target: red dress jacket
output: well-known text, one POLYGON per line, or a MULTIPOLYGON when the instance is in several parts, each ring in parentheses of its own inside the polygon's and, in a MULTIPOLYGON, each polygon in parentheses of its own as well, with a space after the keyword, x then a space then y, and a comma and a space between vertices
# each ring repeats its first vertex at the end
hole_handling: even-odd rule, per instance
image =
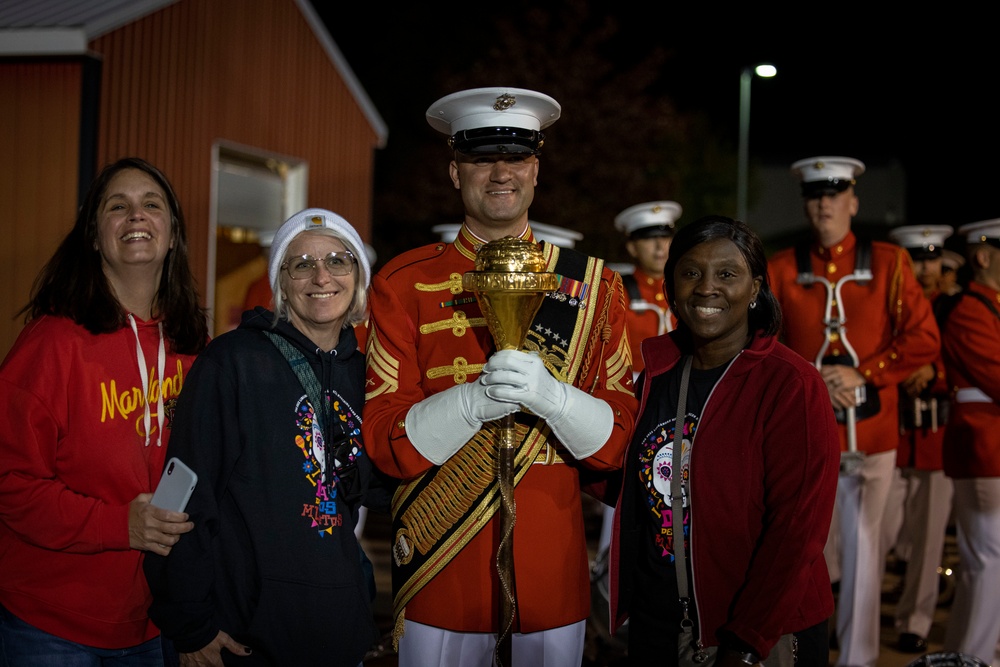
MULTIPOLYGON (((901 418, 899 443, 897 451, 897 467, 928 471, 937 471, 943 469, 943 447, 945 432, 945 424, 922 423, 919 427, 907 428, 901 418)), ((937 400, 940 411, 943 401, 950 401, 950 393, 945 372, 943 358, 940 353, 933 363, 935 376, 928 385, 931 397, 937 400)), ((911 399, 899 407, 902 412, 916 410, 911 399)), ((947 295, 936 293, 930 299, 933 305, 938 299, 947 299, 947 295)), ((899 400, 904 401, 902 392, 899 400)))
MULTIPOLYGON (((898 396, 897 385, 922 365, 933 362, 939 351, 940 337, 931 307, 913 273, 911 261, 905 249, 890 243, 872 242, 871 270, 874 278, 864 285, 852 280, 843 284, 841 294, 846 317, 846 336, 859 358, 858 371, 877 388, 881 407, 877 414, 857 422, 857 445, 859 450, 870 454, 895 450, 899 439, 898 396)), ((782 308, 784 329, 782 341, 813 364, 827 339, 824 324, 827 289, 820 283, 808 287, 795 283, 798 273, 794 247, 777 252, 769 262, 770 284, 782 308)), ((828 249, 814 243, 809 250, 813 273, 834 283, 855 269, 856 237, 851 232, 842 242, 828 249)), ((847 349, 839 338, 833 337, 824 355, 847 355, 847 349)), ((846 426, 839 426, 842 450, 847 451, 846 426)))
POLYGON ((664 278, 652 278, 637 266, 632 275, 640 299, 636 300, 629 292, 628 332, 632 354, 633 371, 636 376, 643 368, 641 357, 641 344, 643 340, 671 331, 675 325, 675 318, 670 310, 663 290, 664 278))
MULTIPOLYGON (((817 369, 772 337, 757 337, 736 358, 717 383, 703 408, 691 449, 689 492, 691 512, 691 591, 695 599, 702 642, 707 646, 719 645, 718 631, 731 632, 765 658, 781 635, 805 629, 830 617, 835 607, 824 552, 835 500, 840 458, 835 421, 824 382, 817 369)), ((622 498, 636 492, 639 478, 625 479, 616 510, 610 556, 612 628, 620 626, 628 616, 628 591, 622 589, 623 574, 629 571, 642 548, 620 541, 623 526, 635 526, 637 516, 622 516, 622 498)), ((674 370, 682 355, 670 334, 645 341, 642 350, 648 376, 656 376, 674 370)), ((650 382, 642 381, 640 415, 648 402, 650 382)))
MULTIPOLYGON (((967 294, 953 308, 944 327, 943 340, 943 354, 948 380, 957 394, 952 404, 952 415, 945 435, 944 456, 944 471, 952 478, 1000 477, 1000 319, 983 303, 967 294), (974 401, 962 400, 970 388, 977 388, 982 394, 974 401)), ((984 295, 996 308, 1000 309, 1000 292, 978 282, 971 282, 966 291, 984 295)))
MULTIPOLYGON (((436 243, 404 253, 390 261, 372 280, 367 356, 367 390, 363 427, 366 448, 376 467, 406 482, 434 468, 412 445, 405 430, 405 417, 413 403, 460 383, 475 381, 494 346, 476 297, 462 288, 462 274, 473 270, 478 240, 463 226, 452 244, 436 243)), ((616 416, 612 434, 603 447, 586 459, 578 462, 555 441, 551 451, 546 447, 515 488, 516 518, 513 540, 518 633, 554 628, 585 619, 590 615, 589 568, 580 491, 582 470, 608 471, 619 468, 633 427, 636 408, 625 330, 626 301, 618 273, 604 267, 596 284, 589 285, 588 296, 608 305, 606 322, 593 321, 590 331, 580 330, 571 345, 585 345, 590 351, 575 385, 608 402, 616 416)), ((405 619, 462 632, 496 632, 498 625, 499 587, 495 564, 500 534, 499 518, 495 515, 469 531, 476 533, 405 605, 405 619)), ((413 499, 398 492, 393 507, 394 518, 407 510, 413 499)), ((400 615, 400 586, 394 571, 397 623, 400 615)), ((468 443, 460 452, 473 451, 468 443)))

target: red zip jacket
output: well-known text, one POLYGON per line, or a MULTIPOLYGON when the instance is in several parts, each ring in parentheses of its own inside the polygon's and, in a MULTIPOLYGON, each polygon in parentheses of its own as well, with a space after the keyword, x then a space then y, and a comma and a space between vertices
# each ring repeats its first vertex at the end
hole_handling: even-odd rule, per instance
MULTIPOLYGON (((735 359, 713 389, 700 416, 692 448, 689 493, 690 500, 692 587, 704 646, 720 645, 719 631, 731 633, 766 658, 781 635, 806 629, 830 617, 835 607, 824 552, 835 500, 840 456, 837 428, 824 382, 816 368, 774 338, 757 336, 735 359)), ((627 619, 630 590, 621 577, 633 568, 644 547, 621 540, 622 526, 631 527, 643 520, 622 499, 635 497, 638 478, 626 476, 618 501, 610 557, 612 627, 617 628, 627 619)), ((655 376, 672 371, 682 355, 671 334, 645 340, 641 347, 647 375, 655 376)), ((642 381, 640 415, 646 409, 651 381, 642 381)), ((626 469, 635 449, 633 442, 626 454, 626 469)))

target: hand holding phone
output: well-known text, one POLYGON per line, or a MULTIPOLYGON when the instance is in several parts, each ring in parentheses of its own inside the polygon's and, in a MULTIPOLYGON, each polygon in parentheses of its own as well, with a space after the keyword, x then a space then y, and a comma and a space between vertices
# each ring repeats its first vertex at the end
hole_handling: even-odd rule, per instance
POLYGON ((173 511, 183 512, 197 483, 197 474, 189 467, 176 457, 172 457, 167 463, 158 485, 150 502, 154 506, 173 511))

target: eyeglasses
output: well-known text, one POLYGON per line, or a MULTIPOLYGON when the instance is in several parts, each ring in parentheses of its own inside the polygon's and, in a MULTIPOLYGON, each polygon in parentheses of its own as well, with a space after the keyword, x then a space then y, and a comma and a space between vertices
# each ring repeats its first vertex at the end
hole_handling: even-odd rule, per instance
POLYGON ((334 276, 350 275, 357 260, 351 251, 342 252, 332 252, 321 260, 306 255, 290 258, 282 264, 281 268, 286 270, 291 278, 295 280, 302 280, 311 278, 315 276, 320 262, 324 265, 327 272, 334 276))

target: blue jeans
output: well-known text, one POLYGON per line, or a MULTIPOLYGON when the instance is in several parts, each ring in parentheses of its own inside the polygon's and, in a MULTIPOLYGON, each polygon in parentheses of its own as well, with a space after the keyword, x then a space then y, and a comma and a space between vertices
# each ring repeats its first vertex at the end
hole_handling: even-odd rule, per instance
POLYGON ((136 646, 118 649, 100 649, 62 639, 38 629, 15 616, 0 604, 0 667, 163 667, 164 659, 160 637, 155 638, 136 646))

